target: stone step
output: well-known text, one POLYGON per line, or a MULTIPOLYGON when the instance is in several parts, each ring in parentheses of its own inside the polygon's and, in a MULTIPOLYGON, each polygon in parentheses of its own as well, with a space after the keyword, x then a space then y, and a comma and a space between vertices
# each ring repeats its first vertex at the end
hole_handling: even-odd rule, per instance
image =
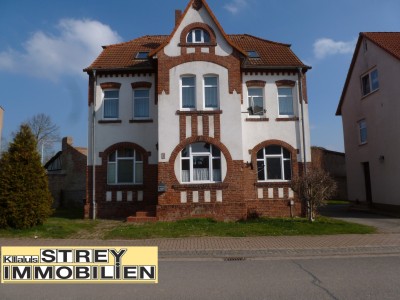
POLYGON ((155 211, 139 211, 135 213, 136 217, 155 217, 156 215, 155 216, 155 211))

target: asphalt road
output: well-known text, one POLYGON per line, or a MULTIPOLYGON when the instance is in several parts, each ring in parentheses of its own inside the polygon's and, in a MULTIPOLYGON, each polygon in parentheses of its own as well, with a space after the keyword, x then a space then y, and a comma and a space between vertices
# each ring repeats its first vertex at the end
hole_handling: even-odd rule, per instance
POLYGON ((211 259, 199 260, 175 260, 159 261, 159 283, 155 285, 6 285, 0 285, 0 299, 4 300, 11 299, 82 299, 86 300, 121 299, 225 299, 233 300, 238 299, 316 299, 320 300, 327 299, 386 299, 399 299, 400 291, 400 255, 388 256, 341 257, 287 258, 267 258, 260 260, 228 261, 211 259))

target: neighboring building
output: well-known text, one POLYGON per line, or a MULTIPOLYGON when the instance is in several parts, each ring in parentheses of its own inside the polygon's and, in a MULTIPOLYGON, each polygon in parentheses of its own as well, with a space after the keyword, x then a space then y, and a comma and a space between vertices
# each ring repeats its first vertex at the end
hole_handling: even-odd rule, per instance
POLYGON ((345 154, 341 152, 338 152, 325 149, 321 147, 317 147, 313 146, 311 149, 311 157, 312 161, 311 166, 317 169, 321 169, 330 174, 336 183, 337 187, 336 193, 330 199, 341 200, 347 200, 346 164, 345 159, 345 154))
POLYGON ((86 217, 92 216, 94 207, 98 218, 117 218, 133 216, 127 220, 140 220, 136 216, 152 215, 160 220, 172 220, 190 217, 211 217, 222 220, 246 219, 248 215, 289 216, 291 211, 296 215, 302 214, 301 203, 290 188, 290 179, 303 170, 303 161, 310 162, 311 157, 305 73, 311 68, 302 63, 291 50, 289 45, 270 41, 246 34, 227 35, 205 1, 191 0, 183 14, 176 10, 176 26, 170 35, 143 36, 128 42, 107 46, 96 60, 85 70, 89 76, 89 135, 87 203, 85 209, 86 217), (93 173, 93 160, 96 167, 93 173))
POLYGON ((54 207, 72 208, 73 207, 83 207, 84 201, 86 197, 86 181, 87 149, 85 148, 73 146, 73 139, 70 137, 64 137, 62 140, 62 150, 60 151, 47 162, 44 167, 47 171, 49 183, 49 187, 54 199, 54 207))
POLYGON ((366 203, 375 207, 400 210, 400 161, 399 157, 400 147, 400 81, 400 32, 365 32, 360 34, 350 67, 336 114, 342 115, 348 184, 348 192, 349 200, 366 203))
POLYGON ((3 118, 4 110, 0 105, 0 153, 1 155, 2 147, 2 136, 3 122, 3 118))

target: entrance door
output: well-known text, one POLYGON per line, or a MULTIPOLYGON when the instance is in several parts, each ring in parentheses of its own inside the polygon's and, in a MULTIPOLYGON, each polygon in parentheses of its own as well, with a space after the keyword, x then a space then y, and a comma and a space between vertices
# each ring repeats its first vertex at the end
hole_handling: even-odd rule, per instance
POLYGON ((372 197, 371 184, 370 169, 369 162, 366 162, 362 163, 363 167, 365 183, 366 199, 367 202, 370 206, 372 203, 372 197))

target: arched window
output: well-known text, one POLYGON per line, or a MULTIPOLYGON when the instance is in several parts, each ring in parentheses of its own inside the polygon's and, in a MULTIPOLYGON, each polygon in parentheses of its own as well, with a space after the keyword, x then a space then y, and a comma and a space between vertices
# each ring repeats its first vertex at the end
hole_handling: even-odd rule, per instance
POLYGON ((182 182, 187 183, 193 182, 197 183, 214 182, 221 182, 221 151, 216 146, 202 142, 194 143, 189 145, 181 151, 181 178, 182 182))
POLYGON ((209 33, 206 31, 202 29, 197 28, 190 31, 187 36, 186 41, 188 43, 209 43, 211 42, 211 38, 209 33))
POLYGON ((107 179, 108 184, 143 184, 143 159, 141 154, 133 149, 126 148, 124 149, 120 149, 113 152, 108 156, 107 179))
POLYGON ((292 175, 291 166, 291 153, 286 149, 280 146, 276 145, 271 145, 261 149, 257 153, 257 159, 258 181, 287 181, 291 180, 292 175))

